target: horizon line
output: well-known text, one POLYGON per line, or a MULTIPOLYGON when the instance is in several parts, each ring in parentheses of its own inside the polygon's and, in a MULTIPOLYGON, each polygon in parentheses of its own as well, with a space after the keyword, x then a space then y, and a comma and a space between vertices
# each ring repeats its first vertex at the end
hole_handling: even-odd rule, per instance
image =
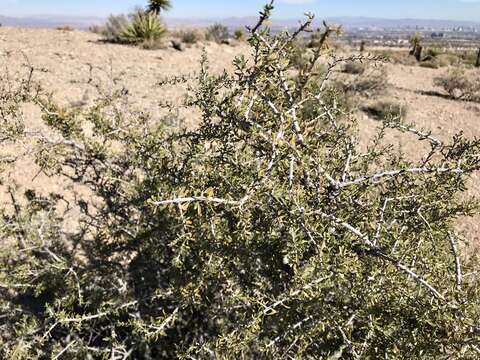
MULTIPOLYGON (((320 17, 315 16, 315 20, 333 18, 358 19, 385 20, 424 21, 438 21, 461 22, 480 24, 480 20, 459 19, 449 18, 437 18, 415 17, 399 17, 377 16, 366 16, 344 15, 330 15, 326 16, 320 17)), ((108 15, 82 15, 60 14, 56 14, 50 13, 26 15, 21 16, 15 15, 5 15, 0 12, 0 17, 16 19, 34 19, 44 17, 66 18, 79 19, 87 19, 91 18, 100 19, 106 19, 112 15, 121 15, 122 13, 117 14, 113 13, 108 15)), ((259 18, 255 15, 246 15, 244 16, 210 16, 198 17, 192 16, 188 17, 170 16, 161 16, 166 19, 179 20, 221 20, 234 19, 259 18)), ((272 17, 272 21, 299 21, 305 17, 303 15, 298 17, 272 17)))

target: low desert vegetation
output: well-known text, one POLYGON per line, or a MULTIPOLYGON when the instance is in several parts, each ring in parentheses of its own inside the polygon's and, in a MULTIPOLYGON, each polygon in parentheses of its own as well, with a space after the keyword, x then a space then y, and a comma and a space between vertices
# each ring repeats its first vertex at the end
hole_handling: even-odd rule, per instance
POLYGON ((159 15, 161 11, 167 10, 172 6, 169 0, 161 0, 155 1, 153 0, 148 3, 147 9, 138 8, 132 13, 128 15, 111 15, 103 26, 96 26, 90 30, 102 35, 106 41, 116 43, 126 43, 142 45, 145 48, 155 48, 158 40, 165 36, 167 30, 159 15))
POLYGON ((246 39, 246 35, 244 30, 240 29, 238 29, 234 31, 234 36, 235 40, 240 41, 244 41, 246 39))
POLYGON ((74 28, 69 25, 65 25, 57 27, 56 26, 56 30, 65 32, 69 32, 74 30, 74 28))
MULTIPOLYGON (((257 24, 248 30, 251 57, 236 57, 232 73, 211 74, 207 55, 203 56, 196 75, 165 78, 160 84, 182 84, 188 88, 182 105, 201 115, 201 123, 194 129, 181 131, 128 107, 125 89, 114 88, 89 105, 73 109, 56 103, 48 90, 35 83, 35 69, 27 66, 26 75, 0 84, 0 144, 20 146, 29 133, 21 112, 26 104, 39 107, 47 133, 36 134, 34 157, 43 174, 56 178, 67 178, 85 190, 68 203, 68 211, 76 211, 76 226, 65 231, 65 200, 62 194, 42 194, 10 187, 10 203, 0 209, 0 234, 2 238, 0 283, 2 318, 0 326, 1 359, 471 359, 479 358, 480 318, 479 258, 461 251, 468 241, 455 232, 454 220, 478 212, 478 203, 464 194, 471 175, 480 170, 480 140, 469 140, 459 134, 443 141, 429 131, 404 122, 402 112, 384 104, 379 129, 366 148, 359 146, 357 122, 351 111, 339 105, 341 97, 350 97, 343 87, 335 86, 332 77, 348 62, 379 63, 382 58, 369 55, 340 56, 328 45, 340 30, 326 23, 305 62, 296 61, 299 36, 312 30, 313 15, 309 15, 296 32, 272 33, 266 25, 273 9, 273 1, 266 5, 257 24), (386 144, 386 132, 408 134, 425 152, 417 162, 404 156, 401 148, 386 144)), ((356 89, 379 89, 379 85, 365 86, 356 89)))
POLYGON ((186 44, 194 44, 204 39, 206 37, 199 30, 191 29, 189 30, 184 30, 180 32, 179 36, 182 42, 186 44))
POLYGON ((416 58, 409 51, 401 49, 383 50, 371 50, 373 54, 384 56, 393 64, 399 64, 409 66, 418 66, 430 68, 438 68, 450 66, 468 68, 473 68, 476 61, 477 52, 461 50, 456 51, 449 49, 441 49, 437 47, 431 47, 422 52, 421 56, 417 62, 416 58))
POLYGON ((416 33, 410 37, 409 41, 412 48, 410 51, 410 56, 412 54, 419 63, 422 59, 422 55, 423 47, 422 45, 423 37, 420 33, 416 33))
POLYGON ((206 32, 206 37, 205 35, 207 41, 212 41, 217 43, 220 44, 228 40, 230 36, 229 31, 227 27, 221 24, 217 23, 212 25, 208 28, 206 32))
POLYGON ((111 15, 103 26, 99 26, 94 28, 93 30, 103 36, 106 41, 115 43, 119 43, 123 41, 123 35, 130 23, 128 17, 125 15, 111 15))
POLYGON ((435 84, 447 92, 452 99, 469 101, 480 102, 480 79, 474 75, 467 76, 464 70, 460 69, 451 69, 445 74, 436 78, 435 80, 435 84))
POLYGON ((408 50, 400 49, 394 50, 372 50, 371 52, 377 56, 381 56, 388 60, 390 63, 403 65, 410 66, 414 66, 418 65, 418 63, 413 56, 411 56, 408 50))
POLYGON ((139 44, 138 43, 155 41, 164 36, 167 31, 156 14, 139 10, 131 16, 131 21, 123 31, 122 35, 122 39, 127 42, 139 44))

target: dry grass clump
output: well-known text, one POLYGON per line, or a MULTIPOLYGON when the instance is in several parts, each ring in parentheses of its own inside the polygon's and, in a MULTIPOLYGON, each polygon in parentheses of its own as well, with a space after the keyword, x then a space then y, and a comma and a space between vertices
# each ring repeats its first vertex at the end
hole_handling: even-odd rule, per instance
POLYGON ((440 67, 455 66, 457 66, 461 64, 461 60, 458 56, 457 54, 450 52, 446 52, 441 54, 437 57, 437 59, 440 67))
POLYGON ((162 38, 152 39, 146 39, 142 41, 137 44, 140 48, 147 50, 153 50, 166 49, 170 46, 168 44, 163 37, 162 38))
POLYGON ((93 25, 88 28, 88 31, 95 34, 100 35, 102 35, 105 28, 104 26, 100 25, 96 24, 98 25, 93 25))
POLYGON ((194 44, 205 39, 205 36, 200 30, 196 29, 189 29, 187 30, 183 30, 178 33, 179 37, 183 43, 188 44, 194 44))
POLYGON ((408 66, 419 66, 429 68, 437 68, 451 66, 463 66, 469 68, 475 67, 478 52, 473 50, 466 50, 462 51, 442 49, 437 46, 433 46, 426 49, 421 53, 418 62, 416 59, 408 50, 400 50, 396 49, 388 50, 378 50, 371 52, 377 55, 380 55, 388 59, 390 63, 408 66))
POLYGON ((60 31, 69 32, 73 31, 75 29, 69 25, 62 25, 64 26, 60 26, 56 27, 56 30, 60 31))
POLYGON ((452 99, 459 100, 471 101, 480 102, 480 79, 478 78, 471 79, 465 74, 464 70, 458 69, 454 69, 441 76, 437 77, 434 81, 435 85, 443 88, 448 94, 452 99))
POLYGON ((379 55, 383 56, 387 58, 390 63, 408 66, 419 66, 427 68, 437 68, 451 65, 459 63, 458 57, 454 54, 443 53, 438 49, 434 47, 424 50, 424 56, 418 61, 406 50, 388 50, 376 51, 375 53, 379 55))
POLYGON ((126 29, 129 25, 129 20, 127 16, 123 14, 119 15, 112 15, 107 19, 106 23, 102 26, 95 27, 93 30, 97 32, 104 37, 105 41, 116 43, 120 43, 124 41, 123 35, 126 29))
POLYGON ((407 112, 407 108, 406 106, 396 102, 384 100, 380 100, 373 103, 366 105, 362 108, 363 111, 373 118, 378 120, 401 119, 405 118, 407 112))
POLYGON ((470 68, 474 67, 476 63, 477 53, 476 51, 468 50, 463 51, 449 50, 441 51, 435 50, 435 56, 431 57, 437 61, 439 67, 456 66, 461 66, 465 67, 470 68))
POLYGON ((456 54, 460 62, 464 65, 468 67, 472 67, 475 66, 477 59, 477 51, 467 50, 463 51, 461 51, 457 53, 456 54))
POLYGON ((417 62, 414 57, 410 55, 408 50, 383 50, 379 51, 375 51, 374 54, 387 58, 389 62, 394 63, 392 64, 397 64, 409 66, 414 66, 418 63, 417 62))
POLYGON ((422 59, 422 61, 431 61, 436 59, 441 54, 441 50, 437 47, 433 46, 435 47, 428 48, 425 52, 425 56, 422 59))

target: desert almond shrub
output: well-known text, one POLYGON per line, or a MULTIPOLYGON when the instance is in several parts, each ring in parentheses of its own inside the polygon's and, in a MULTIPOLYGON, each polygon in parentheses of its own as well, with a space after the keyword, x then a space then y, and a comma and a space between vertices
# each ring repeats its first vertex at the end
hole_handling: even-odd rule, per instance
MULTIPOLYGON (((27 192, 27 205, 16 204, 15 211, 4 210, 0 229, 3 241, 11 246, 2 248, 0 349, 2 358, 11 359, 176 359, 470 359, 478 357, 480 310, 476 260, 461 253, 460 238, 452 229, 455 218, 473 213, 476 204, 460 196, 470 175, 480 168, 480 142, 468 140, 459 135, 446 142, 393 118, 385 122, 365 153, 357 145, 356 124, 352 116, 339 109, 322 94, 333 71, 347 60, 332 56, 323 81, 311 87, 311 73, 335 29, 326 27, 314 55, 295 79, 288 76, 296 37, 311 26, 312 16, 296 32, 273 35, 263 26, 273 7, 268 4, 257 25, 250 29, 251 58, 236 58, 234 74, 210 75, 205 56, 185 103, 201 112, 202 122, 194 131, 180 131, 153 124, 145 114, 115 111, 125 93, 121 91, 78 113, 60 107, 47 98, 33 100, 42 108, 45 120, 60 138, 39 140, 38 147, 43 170, 52 176, 64 175, 89 188, 96 201, 86 198, 76 200, 82 210, 77 231, 65 232, 55 199, 27 192), (431 147, 420 163, 413 163, 380 141, 387 128, 410 134, 431 147)), ((185 81, 187 77, 179 76, 161 82, 171 84, 185 81)))
POLYGON ((213 41, 219 44, 225 41, 229 38, 229 31, 227 27, 221 24, 217 23, 216 23, 207 28, 206 34, 205 36, 207 41, 213 41))

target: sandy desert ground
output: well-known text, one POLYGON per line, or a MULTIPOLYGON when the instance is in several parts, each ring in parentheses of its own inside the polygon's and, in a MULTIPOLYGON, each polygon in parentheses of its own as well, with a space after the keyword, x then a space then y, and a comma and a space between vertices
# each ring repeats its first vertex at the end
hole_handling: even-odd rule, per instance
MULTIPOLYGON (((160 79, 176 74, 189 74, 199 69, 199 62, 204 46, 214 72, 232 69, 231 62, 235 55, 242 53, 248 54, 247 45, 232 46, 212 44, 196 44, 182 52, 169 48, 157 50, 145 50, 133 47, 101 43, 98 35, 85 32, 75 31, 66 32, 48 29, 23 29, 1 27, 0 32, 0 67, 12 73, 20 71, 27 60, 35 67, 42 70, 37 73, 36 79, 53 92, 54 99, 62 103, 76 105, 86 104, 96 96, 96 90, 93 84, 102 84, 106 89, 110 86, 125 87, 129 91, 131 102, 138 108, 151 112, 153 117, 160 117, 157 102, 167 100, 180 103, 184 89, 176 87, 160 88, 156 85, 160 79)), ((480 104, 455 101, 436 96, 424 95, 421 91, 442 91, 435 87, 433 79, 448 69, 432 69, 394 64, 386 64, 389 88, 382 98, 395 100, 408 106, 407 121, 416 123, 418 127, 430 129, 441 139, 446 139, 462 130, 467 137, 480 137, 480 104)), ((70 185, 37 174, 38 170, 29 158, 21 161, 18 167, 10 172, 7 181, 15 181, 25 187, 30 187, 43 191, 58 191, 70 185)), ((461 219, 458 226, 472 242, 480 243, 480 217, 472 219, 461 219)), ((361 113, 357 113, 363 141, 372 135, 378 122, 361 113)), ((43 129, 37 109, 26 107, 25 112, 26 125, 32 130, 43 129)), ((400 143, 405 152, 415 157, 419 150, 412 145, 408 136, 397 135, 391 139, 400 143)), ((480 195, 480 173, 472 178, 469 194, 480 195)), ((195 126, 196 119, 183 111, 179 114, 185 126, 195 126)), ((8 197, 3 190, 0 201, 8 201, 8 197)), ((0 153, 6 153, 13 149, 0 149, 0 153)))

